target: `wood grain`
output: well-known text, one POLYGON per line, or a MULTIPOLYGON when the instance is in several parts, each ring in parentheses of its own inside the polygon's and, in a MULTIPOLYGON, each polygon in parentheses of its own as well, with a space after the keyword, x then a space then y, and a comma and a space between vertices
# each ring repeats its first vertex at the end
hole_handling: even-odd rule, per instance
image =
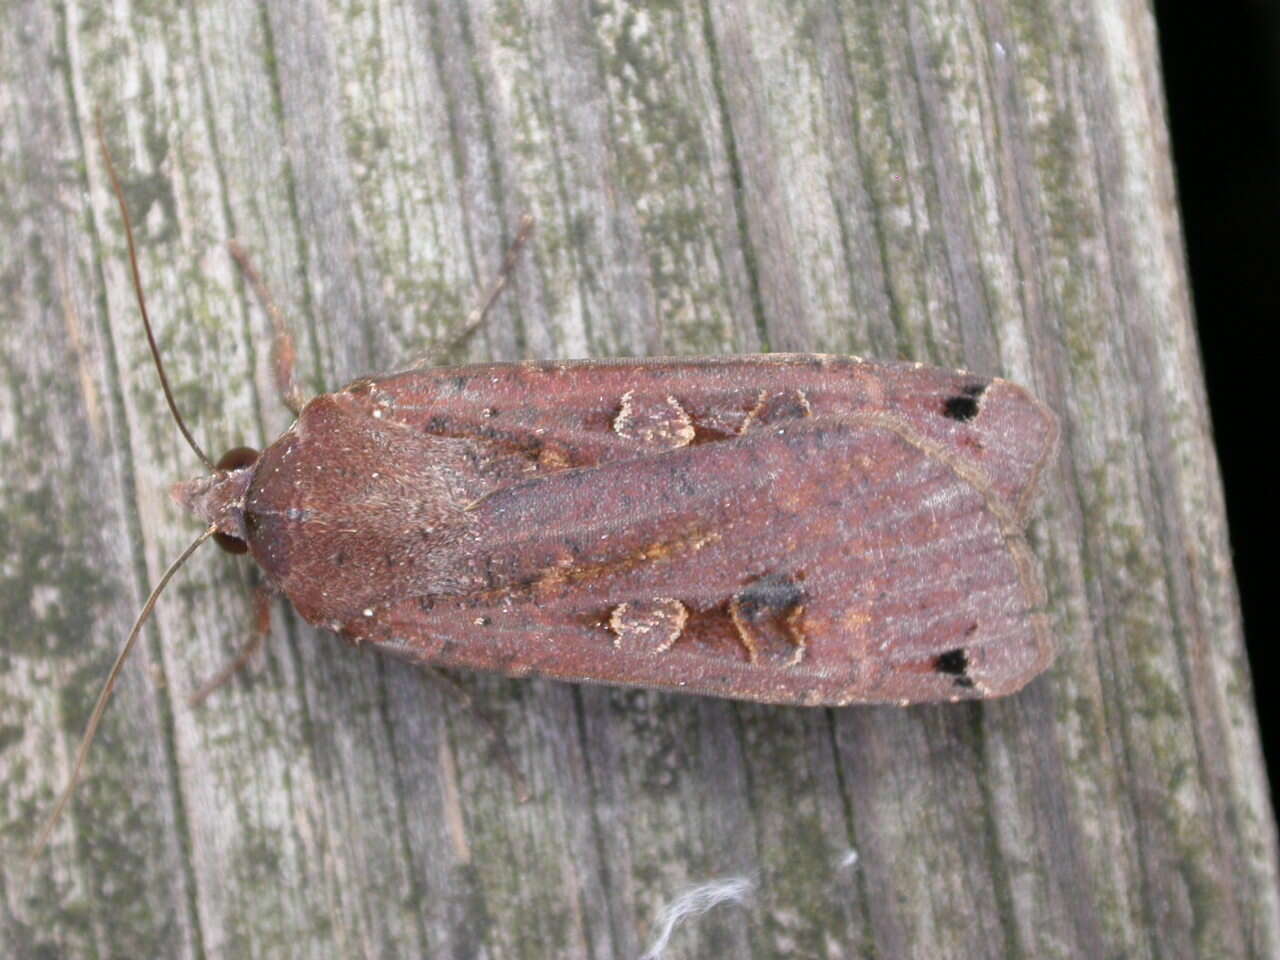
POLYGON ((750 905, 719 907, 675 932, 673 957, 1262 957, 1280 954, 1277 854, 1186 285, 1152 22, 1146 4, 1111 0, 1049 5, 867 0, 677 4, 455 2, 115 4, 0 3, 0 347, 5 392, 0 407, 0 954, 8 956, 637 958, 665 902, 693 883, 744 874, 757 884, 750 905), (198 710, 184 697, 230 658, 252 628, 251 577, 235 559, 206 549, 177 578, 119 688, 78 799, 25 889, 17 881, 22 852, 63 781, 94 694, 149 585, 197 531, 167 499, 168 484, 199 472, 164 411, 128 285, 123 235, 89 131, 100 105, 140 234, 146 289, 181 405, 206 447, 264 442, 288 424, 271 386, 268 322, 225 251, 231 237, 247 246, 298 331, 301 375, 310 393, 401 364, 456 330, 490 278, 522 211, 536 215, 539 228, 492 323, 456 360, 809 350, 928 360, 1027 383, 1062 416, 1065 446, 1030 534, 1048 584, 1059 663, 1016 698, 974 706, 801 710, 464 674, 459 682, 502 723, 534 799, 520 806, 480 724, 427 673, 346 647, 277 606, 266 653, 198 710))

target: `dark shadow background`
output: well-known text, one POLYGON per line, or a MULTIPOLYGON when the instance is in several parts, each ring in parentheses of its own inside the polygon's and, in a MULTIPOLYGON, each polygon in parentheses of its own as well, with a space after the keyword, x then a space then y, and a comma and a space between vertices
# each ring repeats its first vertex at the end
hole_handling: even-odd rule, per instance
POLYGON ((1271 413, 1280 407, 1280 369, 1275 368, 1275 327, 1280 315, 1280 49, 1280 5, 1271 0, 1236 0, 1210 5, 1180 0, 1156 0, 1155 5, 1177 180, 1192 289, 1217 447, 1224 479, 1235 564, 1274 804, 1280 785, 1280 700, 1268 690, 1268 637, 1275 628, 1262 606, 1269 581, 1263 549, 1274 534, 1276 509, 1263 503, 1266 492, 1280 490, 1270 457, 1277 431, 1271 413))

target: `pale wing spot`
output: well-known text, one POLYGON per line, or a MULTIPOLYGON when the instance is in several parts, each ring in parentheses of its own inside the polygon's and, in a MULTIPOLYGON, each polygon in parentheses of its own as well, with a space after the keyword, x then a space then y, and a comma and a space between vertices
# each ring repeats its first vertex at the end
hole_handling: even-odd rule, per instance
POLYGON ((653 600, 621 603, 613 609, 608 622, 609 628, 615 635, 614 646, 620 649, 625 648, 660 653, 670 648, 682 634, 688 619, 688 610, 680 601, 668 598, 661 598, 653 600))
POLYGON ((619 411, 615 417, 612 426, 617 435, 657 449, 674 449, 690 444, 694 438, 695 430, 691 418, 675 398, 636 397, 634 391, 628 391, 621 399, 619 411))
POLYGON ((738 430, 739 435, 745 433, 753 423, 755 423, 764 409, 767 398, 767 391, 761 390, 758 395, 756 403, 747 413, 743 421, 738 430))
POLYGON ((800 664, 807 646, 807 638, 804 632, 802 622, 804 614, 804 605, 797 605, 787 614, 783 622, 784 627, 789 638, 796 648, 794 653, 785 665, 792 666, 800 664))
POLYGON ((778 392, 771 395, 766 391, 761 391, 755 404, 747 414, 738 432, 742 434, 758 425, 775 423, 780 421, 804 419, 812 416, 812 407, 805 393, 799 389, 778 392))
POLYGON ((556 445, 546 444, 538 451, 538 466, 546 469, 557 470, 568 468, 572 465, 567 453, 556 445))
POLYGON ((802 625, 804 614, 804 592, 795 578, 781 575, 769 575, 755 579, 730 599, 728 606, 731 621, 747 654, 748 662, 754 664, 762 660, 778 666, 796 666, 802 661, 807 645, 807 638, 802 625))
POLYGON ((755 664, 758 656, 758 649, 755 637, 748 625, 746 619, 743 615, 741 605, 736 597, 730 600, 729 605, 730 616, 740 640, 747 654, 748 662, 755 664))

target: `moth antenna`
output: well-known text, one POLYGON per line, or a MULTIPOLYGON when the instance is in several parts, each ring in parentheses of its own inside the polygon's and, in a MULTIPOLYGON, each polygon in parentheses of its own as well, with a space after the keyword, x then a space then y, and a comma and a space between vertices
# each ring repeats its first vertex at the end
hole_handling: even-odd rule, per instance
MULTIPOLYGON (((503 261, 496 276, 486 291, 480 306, 469 314, 461 330, 448 341, 443 351, 446 355, 464 345, 478 330, 482 328, 499 296, 505 288, 519 256, 533 231, 536 221, 532 214, 526 212, 520 218, 515 236, 505 253, 503 261)), ((414 365, 421 366, 429 362, 425 356, 414 365)))
POLYGON ((140 311, 147 339, 167 404, 180 431, 191 448, 211 472, 216 470, 215 464, 197 443, 179 412, 170 387, 152 329, 144 296, 137 259, 136 248, 131 222, 121 184, 105 140, 100 110, 95 110, 94 117, 96 135, 114 194, 117 200, 125 228, 133 286, 140 311))
POLYGON ((459 337, 463 341, 482 326, 498 297, 505 287, 521 252, 532 232, 536 221, 532 214, 526 213, 521 216, 515 236, 507 250, 497 275, 491 284, 479 309, 473 312, 459 337))
POLYGON ((211 525, 169 566, 147 599, 109 673, 97 700, 76 753, 71 775, 52 812, 45 821, 26 859, 22 873, 24 879, 47 843, 53 830, 69 802, 77 785, 91 745, 95 737, 120 671, 136 643, 142 627, 150 615, 161 593, 171 578, 192 553, 216 532, 216 525, 211 525))

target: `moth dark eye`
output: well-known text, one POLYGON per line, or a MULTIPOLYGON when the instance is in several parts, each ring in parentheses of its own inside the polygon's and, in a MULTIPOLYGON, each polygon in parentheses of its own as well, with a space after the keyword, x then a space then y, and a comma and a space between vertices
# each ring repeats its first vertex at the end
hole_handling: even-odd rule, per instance
POLYGON ((247 544, 241 539, 216 531, 213 535, 214 542, 221 548, 230 554, 245 554, 248 550, 247 544))
POLYGON ((215 465, 218 470, 229 470, 240 469, 254 463, 258 457, 258 451, 249 447, 237 447, 226 452, 215 465))

